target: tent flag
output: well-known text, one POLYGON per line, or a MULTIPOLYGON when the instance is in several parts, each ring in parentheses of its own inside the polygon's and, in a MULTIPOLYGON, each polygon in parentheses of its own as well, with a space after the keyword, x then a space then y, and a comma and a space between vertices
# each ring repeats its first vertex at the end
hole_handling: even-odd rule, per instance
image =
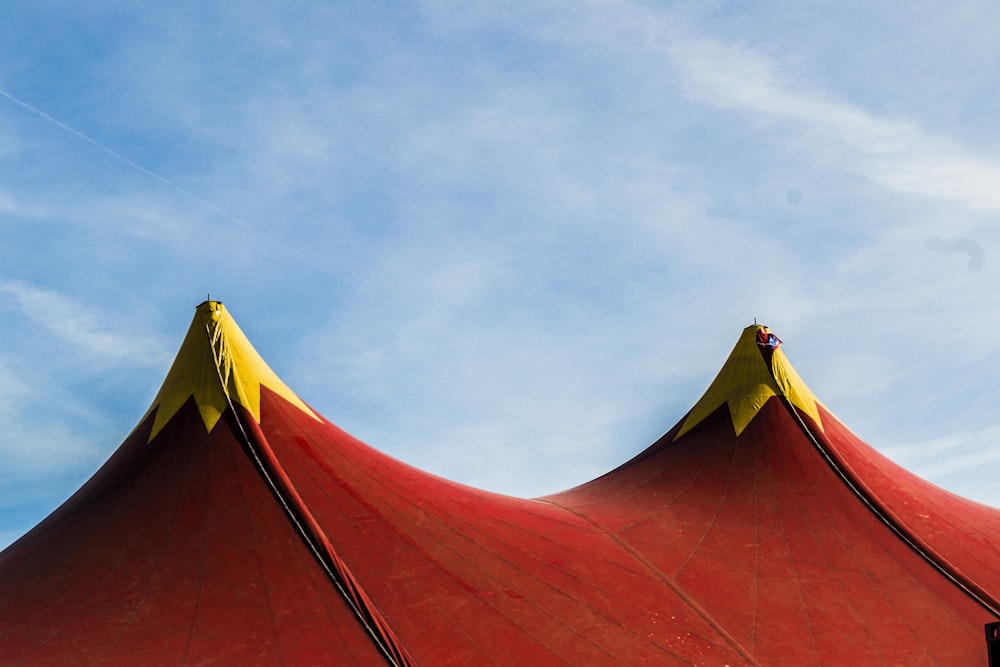
POLYGON ((266 365, 220 301, 202 302, 150 410, 99 471, 63 505, 0 555, 0 663, 15 665, 482 665, 981 665, 1000 615, 1000 511, 946 492, 890 462, 851 432, 816 397, 790 364, 780 339, 760 324, 746 328, 705 394, 664 436, 613 471, 572 489, 529 500, 473 489, 417 470, 351 437, 307 405, 266 365))
POLYGON ((766 327, 759 327, 757 335, 757 341, 759 346, 768 350, 771 352, 782 345, 782 341, 774 334, 769 332, 766 327))

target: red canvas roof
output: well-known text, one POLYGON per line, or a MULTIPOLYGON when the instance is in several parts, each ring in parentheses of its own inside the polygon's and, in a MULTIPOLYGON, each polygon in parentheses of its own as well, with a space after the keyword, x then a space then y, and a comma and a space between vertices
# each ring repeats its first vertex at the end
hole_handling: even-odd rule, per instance
POLYGON ((1000 602, 1000 512, 959 498, 905 472, 860 441, 817 401, 761 326, 748 327, 705 397, 664 437, 622 467, 576 489, 531 501, 496 495, 437 478, 386 456, 351 437, 310 409, 265 365, 218 301, 202 304, 152 409, 102 469, 64 505, 0 556, 0 653, 4 664, 53 665, 343 664, 486 665, 789 665, 818 664, 955 665, 986 664, 983 624, 996 620, 1000 602))

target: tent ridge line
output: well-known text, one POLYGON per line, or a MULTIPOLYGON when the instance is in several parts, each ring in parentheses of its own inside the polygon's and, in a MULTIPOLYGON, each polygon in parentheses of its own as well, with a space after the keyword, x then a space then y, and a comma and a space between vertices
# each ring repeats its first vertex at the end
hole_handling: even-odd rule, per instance
POLYGON ((926 562, 981 606, 1000 620, 1000 603, 978 585, 958 572, 957 568, 905 526, 903 522, 878 500, 877 496, 858 478, 848 468, 824 442, 825 433, 821 422, 816 418, 819 434, 815 433, 802 416, 793 397, 789 395, 788 389, 795 389, 795 382, 787 386, 776 377, 775 364, 771 363, 766 365, 775 382, 781 401, 802 432, 831 469, 871 513, 926 562))
POLYGON ((285 472, 261 428, 256 415, 245 405, 239 404, 249 419, 240 419, 240 413, 229 392, 223 368, 224 356, 215 354, 215 334, 206 322, 206 330, 212 349, 218 378, 230 412, 257 470, 337 590, 339 594, 387 662, 391 667, 415 667, 416 663, 409 655, 332 544, 285 472))
POLYGON ((248 420, 249 434, 243 427, 235 409, 233 415, 238 423, 261 474, 296 528, 354 615, 388 663, 394 667, 414 667, 417 663, 412 659, 343 559, 339 555, 287 475, 269 444, 259 424, 253 419, 248 420))
POLYGON ((855 477, 839 459, 810 428, 787 396, 782 394, 783 403, 809 441, 833 471, 872 514, 925 561, 977 603, 1000 620, 1000 603, 979 586, 959 573, 953 565, 911 531, 885 506, 875 496, 860 480, 855 477))

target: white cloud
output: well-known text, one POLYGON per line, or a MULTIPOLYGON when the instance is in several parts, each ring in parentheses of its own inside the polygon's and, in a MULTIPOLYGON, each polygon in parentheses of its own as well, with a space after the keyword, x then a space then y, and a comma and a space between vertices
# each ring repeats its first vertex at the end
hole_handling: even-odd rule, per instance
MULTIPOLYGON (((546 493, 624 460, 672 424, 708 384, 742 327, 756 316, 779 331, 796 362, 803 347, 819 372, 803 375, 835 409, 842 400, 890 433, 933 380, 996 356, 990 284, 995 283, 989 213, 1000 207, 1000 171, 985 149, 958 141, 957 126, 930 125, 914 106, 876 107, 831 76, 832 66, 789 25, 760 21, 752 35, 715 4, 700 18, 659 4, 617 2, 455 3, 448 0, 373 18, 360 9, 302 4, 290 11, 223 3, 207 16, 174 4, 138 11, 124 31, 101 30, 109 41, 56 72, 31 55, 63 46, 27 37, 4 47, 26 52, 23 77, 3 81, 59 123, 0 104, 4 172, 16 178, 0 191, 0 214, 30 215, 34 224, 8 225, 3 260, 27 281, 0 281, 0 294, 26 316, 4 324, 23 341, 40 331, 64 344, 62 359, 45 359, 44 377, 10 374, 24 382, 91 386, 99 380, 134 393, 152 392, 179 339, 163 340, 129 312, 139 310, 184 331, 188 309, 208 291, 227 302, 277 368, 294 369, 290 384, 335 421, 406 459, 491 488, 546 493), (921 329, 945 321, 962 344, 929 353, 921 329), (143 365, 142 385, 103 369, 143 365), (87 81, 86 96, 67 95, 68 86, 87 81)), ((995 106, 995 86, 953 105, 995 106)), ((858 55, 883 46, 874 26, 861 34, 858 55)), ((945 423, 927 399, 918 419, 945 423)), ((7 353, 33 360, 35 348, 10 344, 7 353)), ((114 421, 131 425, 144 406, 114 421)), ((95 399, 89 411, 111 410, 95 399)))
POLYGON ((953 434, 943 437, 897 445, 880 450, 903 467, 928 480, 948 488, 962 487, 964 495, 973 499, 1000 508, 1000 490, 995 483, 976 482, 983 470, 995 470, 1000 463, 1000 424, 976 430, 953 434))
POLYGON ((816 159, 829 161, 835 168, 860 172, 883 186, 900 193, 945 199, 974 209, 1000 211, 1000 162, 982 156, 946 137, 928 134, 913 121, 899 118, 883 118, 783 73, 777 61, 746 48, 705 39, 678 44, 671 50, 682 76, 687 93, 696 100, 714 106, 752 114, 758 119, 773 124, 768 129, 778 140, 811 151, 816 159))
MULTIPOLYGON (((14 359, 0 357, 0 422, 4 430, 3 455, 0 459, 0 480, 10 492, 0 497, 0 508, 27 502, 28 488, 64 475, 79 476, 82 469, 92 471, 108 452, 109 444, 102 441, 110 426, 90 408, 83 406, 65 387, 49 382, 44 369, 28 364, 35 373, 28 375, 15 369, 14 359)), ((68 494, 69 489, 61 491, 68 494)))
POLYGON ((0 192, 0 214, 13 214, 18 212, 18 208, 14 202, 9 196, 2 192, 0 192))
POLYGON ((76 301, 60 293, 15 280, 0 281, 0 291, 14 297, 22 311, 36 323, 63 340, 107 359, 127 362, 140 365, 159 366, 169 359, 169 355, 161 342, 146 336, 138 336, 133 332, 120 333, 113 330, 114 321, 97 309, 87 309, 76 301))

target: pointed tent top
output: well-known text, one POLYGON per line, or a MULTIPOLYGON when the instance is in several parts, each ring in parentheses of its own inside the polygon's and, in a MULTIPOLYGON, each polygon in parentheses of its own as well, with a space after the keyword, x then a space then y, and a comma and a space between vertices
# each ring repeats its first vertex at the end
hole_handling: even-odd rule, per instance
POLYGON ((745 328, 726 362, 706 392, 693 407, 684 421, 676 437, 680 437, 693 428, 723 404, 727 405, 737 436, 741 433, 772 396, 784 396, 797 408, 809 416, 822 429, 816 398, 798 375, 780 348, 780 343, 766 326, 755 324, 745 328), (778 342, 762 349, 761 340, 767 341, 769 337, 778 342), (770 365, 766 359, 770 355, 770 365))
POLYGON ((753 664, 862 664, 975 664, 982 651, 982 625, 998 619, 1000 513, 939 490, 881 457, 817 404, 763 326, 746 329, 717 378, 689 415, 687 429, 726 403, 739 438, 722 419, 696 427, 678 443, 657 442, 632 461, 576 489, 534 500, 520 500, 446 482, 376 452, 324 420, 314 422, 288 403, 301 404, 260 360, 219 302, 203 303, 147 421, 200 410, 207 423, 239 400, 241 417, 211 430, 165 427, 155 441, 162 455, 148 455, 146 428, 129 436, 116 453, 75 496, 0 556, 0 652, 9 663, 136 665, 154 655, 166 664, 216 662, 221 654, 242 664, 376 664, 442 664, 461 655, 465 662, 606 664, 610 656, 624 663, 753 664), (749 428, 744 428, 772 395, 783 399, 749 428), (822 415, 824 431, 814 416, 800 429, 809 407, 822 415), (250 424, 255 405, 263 427, 250 424), (283 394, 260 391, 258 381, 283 394))
POLYGON ((256 421, 260 422, 260 386, 264 385, 313 418, 319 420, 318 416, 280 380, 256 351, 220 301, 207 300, 197 306, 195 316, 172 366, 149 411, 157 410, 149 439, 152 440, 187 400, 193 396, 206 427, 211 432, 229 403, 241 405, 251 413, 256 421))

